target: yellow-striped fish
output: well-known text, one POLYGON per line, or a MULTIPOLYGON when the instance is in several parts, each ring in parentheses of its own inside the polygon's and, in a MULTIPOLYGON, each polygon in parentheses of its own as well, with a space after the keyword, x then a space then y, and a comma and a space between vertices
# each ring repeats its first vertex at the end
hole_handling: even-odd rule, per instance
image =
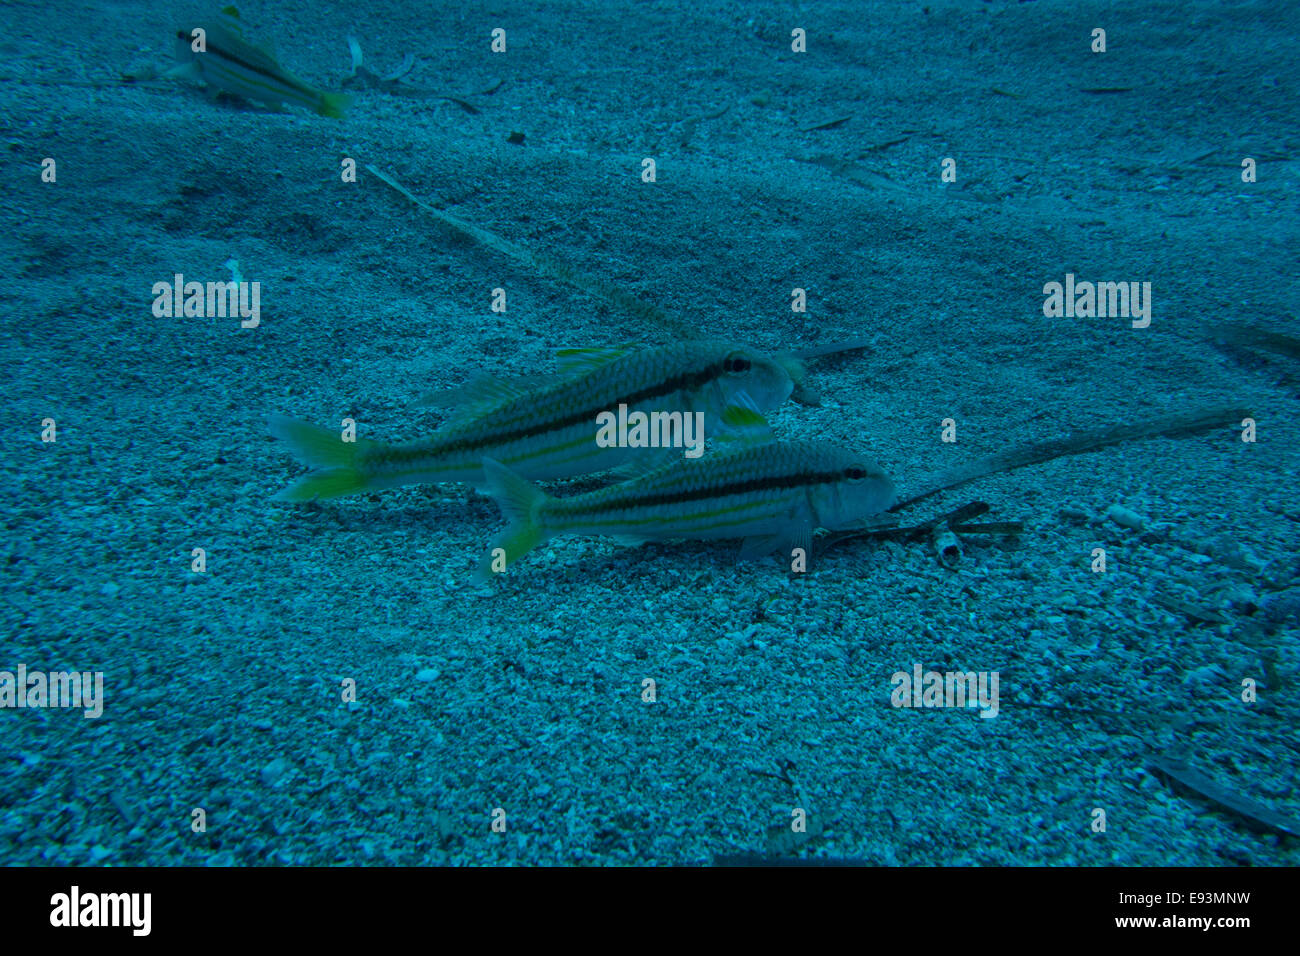
POLYGON ((845 529, 890 507, 896 499, 892 482, 875 464, 848 450, 817 442, 769 443, 719 452, 698 460, 680 460, 619 484, 564 499, 549 496, 503 465, 491 460, 483 462, 489 489, 509 523, 478 573, 482 581, 494 570, 504 570, 540 543, 561 535, 612 536, 628 540, 744 538, 741 559, 801 547, 807 555, 815 528, 845 529))
POLYGON ((416 483, 461 482, 484 488, 482 459, 491 458, 534 480, 579 476, 644 462, 647 468, 683 454, 682 449, 603 447, 598 443, 598 416, 603 412, 618 413, 621 404, 630 412, 703 413, 705 436, 766 437, 768 430, 762 413, 778 407, 791 393, 797 360, 771 358, 745 346, 716 341, 698 341, 644 349, 579 349, 560 352, 562 371, 559 379, 506 381, 483 377, 452 393, 461 405, 454 420, 428 439, 393 445, 372 441, 343 442, 340 432, 279 416, 271 418, 271 434, 287 443, 301 461, 318 469, 275 497, 283 501, 306 501, 416 483))
POLYGON ((237 12, 233 7, 225 7, 221 19, 188 25, 176 31, 176 55, 182 66, 172 71, 170 75, 186 75, 207 83, 209 87, 277 108, 290 104, 308 108, 321 115, 337 118, 342 117, 349 102, 347 95, 325 92, 314 88, 281 67, 268 49, 251 44, 243 36, 237 12))

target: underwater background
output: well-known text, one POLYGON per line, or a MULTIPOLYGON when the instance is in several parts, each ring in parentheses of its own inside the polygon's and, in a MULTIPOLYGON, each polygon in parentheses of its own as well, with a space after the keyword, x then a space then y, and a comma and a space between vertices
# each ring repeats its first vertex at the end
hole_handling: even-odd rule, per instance
MULTIPOLYGON (((350 95, 343 117, 231 96, 172 69, 177 31, 220 11, 193 5, 8 1, 0 8, 4 433, 0 670, 102 672, 103 713, 8 705, 0 714, 0 861, 10 865, 657 864, 806 861, 901 865, 1295 865, 1300 654, 1300 342, 1297 337, 1300 7, 1278 2, 355 3, 241 2, 242 33, 311 89, 350 95), (736 542, 555 539, 485 589, 470 578, 503 521, 492 499, 462 485, 428 484, 296 506, 270 500, 304 470, 267 431, 277 413, 396 442, 436 433, 448 414, 412 400, 486 374, 509 378, 553 374, 555 350, 715 337, 778 354, 855 343, 809 368, 816 404, 787 403, 767 417, 778 439, 834 442, 879 462, 905 498, 964 468, 1051 442, 1050 453, 934 494, 899 517, 914 526, 979 501, 992 531, 871 535, 817 547, 802 574, 773 559, 738 562, 736 542), (999 711, 896 706, 894 675, 922 670, 999 675, 999 711), (158 313, 156 284, 259 282, 259 319, 158 313), (1045 314, 1047 284, 1149 282, 1150 317, 1045 314), (1070 435, 1113 438, 1072 448, 1070 435)), ((586 477, 547 488, 565 496, 606 482, 586 477)))

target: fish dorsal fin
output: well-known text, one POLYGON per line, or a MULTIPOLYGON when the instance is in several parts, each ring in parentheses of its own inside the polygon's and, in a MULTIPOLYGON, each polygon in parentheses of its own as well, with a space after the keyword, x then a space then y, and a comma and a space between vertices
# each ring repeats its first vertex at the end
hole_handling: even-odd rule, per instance
POLYGON ((226 54, 235 56, 247 66, 279 75, 280 79, 286 79, 286 74, 276 58, 273 47, 267 43, 253 43, 245 36, 242 23, 237 17, 232 17, 224 9, 218 17, 196 25, 206 31, 208 47, 215 47, 226 54))
POLYGON ((603 366, 626 354, 633 346, 625 345, 614 347, 573 348, 560 349, 556 353, 556 360, 561 374, 565 376, 585 375, 595 369, 603 366))
POLYGON ((254 52, 264 59, 256 65, 277 69, 281 69, 278 62, 276 46, 272 40, 264 39, 258 42, 254 42, 244 35, 243 24, 236 6, 228 5, 220 9, 219 26, 224 29, 226 33, 243 42, 254 52))
POLYGON ((553 376, 541 375, 504 379, 488 373, 478 373, 470 378, 464 386, 428 393, 417 398, 413 404, 425 407, 453 408, 457 410, 457 418, 477 413, 485 408, 498 406, 535 392, 553 381, 553 376))
POLYGON ((224 28, 243 40, 242 23, 237 8, 233 5, 227 5, 221 8, 220 13, 219 22, 224 28))

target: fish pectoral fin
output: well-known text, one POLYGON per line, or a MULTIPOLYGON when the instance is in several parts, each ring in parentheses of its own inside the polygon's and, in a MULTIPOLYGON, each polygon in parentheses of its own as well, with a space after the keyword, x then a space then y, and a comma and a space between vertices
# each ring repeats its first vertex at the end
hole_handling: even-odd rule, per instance
POLYGON ((717 436, 719 440, 749 444, 761 444, 773 440, 774 432, 755 402, 746 392, 741 392, 731 398, 731 403, 723 409, 720 418, 721 434, 717 436))
POLYGON ((800 549, 805 560, 811 555, 812 549, 813 529, 810 525, 802 524, 797 528, 791 529, 784 537, 777 549, 783 554, 783 560, 791 560, 796 549, 800 549))
POLYGON ((756 560, 774 552, 778 549, 781 539, 779 535, 760 535, 744 538, 738 560, 743 561, 756 560))
POLYGON ((627 353, 633 346, 568 348, 558 350, 555 355, 560 374, 565 377, 574 377, 586 374, 609 363, 627 353))
POLYGON ((187 80, 194 82, 202 82, 202 77, 200 68, 197 62, 190 60, 176 65, 160 73, 158 78, 187 80))
POLYGON ((611 539, 618 544, 628 547, 639 547, 654 539, 642 535, 628 534, 611 535, 611 539))
POLYGON ((812 527, 805 523, 793 523, 789 526, 773 534, 752 536, 744 539, 739 556, 740 561, 754 560, 776 552, 783 561, 789 559, 796 548, 802 549, 805 557, 811 553, 812 527))

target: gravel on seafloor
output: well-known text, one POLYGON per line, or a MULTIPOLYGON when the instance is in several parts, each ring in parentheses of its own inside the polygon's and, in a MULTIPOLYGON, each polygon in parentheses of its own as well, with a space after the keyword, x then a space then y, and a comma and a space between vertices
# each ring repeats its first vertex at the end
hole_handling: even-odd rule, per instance
MULTIPOLYGON (((1152 755, 1179 755, 1220 784, 1296 818, 1300 404, 1286 363, 1244 364, 1207 343, 1206 327, 1294 312, 1292 162, 1244 192, 1233 167, 1239 151, 1286 140, 1295 115, 1249 84, 1300 64, 1295 36, 1260 19, 1221 34, 1225 92, 1213 101, 1127 98, 1122 128, 1080 86, 1141 85, 1186 69, 1181 40, 1229 17, 1206 8, 1192 26, 1178 3, 1149 3, 1141 54, 1088 65, 1107 74, 1083 80, 1067 64, 1068 24, 1045 25, 1037 4, 864 15, 856 4, 817 5, 834 36, 799 73, 779 52, 789 29, 784 7, 703 2, 646 28, 634 45, 618 12, 562 3, 572 23, 523 3, 498 7, 535 56, 506 66, 451 38, 480 24, 453 10, 411 81, 480 103, 477 115, 445 102, 361 92, 346 123, 239 108, 175 83, 69 92, 37 84, 0 109, 14 163, 61 162, 57 194, 27 175, 6 188, 25 215, 0 241, 11 301, 5 389, 3 668, 103 670, 104 716, 53 710, 0 713, 0 862, 8 864, 702 864, 729 853, 848 858, 880 864, 1297 865, 1297 849, 1147 771, 1152 755), (628 545, 579 538, 549 541, 484 590, 468 579, 501 520, 489 498, 452 486, 405 489, 292 508, 269 500, 301 470, 266 434, 270 412, 332 423, 351 416, 369 439, 412 439, 446 420, 410 400, 483 371, 508 376, 548 372, 555 348, 655 340, 658 334, 597 300, 446 235, 372 178, 338 182, 342 156, 384 167, 415 193, 495 232, 624 286, 707 332, 776 350, 871 336, 873 349, 813 369, 821 407, 786 406, 772 421, 780 437, 834 440, 873 455, 907 493, 931 475, 1016 445, 1213 406, 1251 407, 1260 440, 1243 444, 1236 430, 1135 443, 993 477, 928 501, 916 519, 982 499, 994 520, 1025 522, 1018 538, 964 536, 958 566, 944 568, 929 545, 861 540, 813 557, 808 573, 792 576, 774 561, 736 563, 734 543, 628 545), (222 280, 229 257, 264 284, 262 325, 151 317, 149 288, 175 274, 222 280), (1145 331, 1120 320, 1044 320, 1041 286, 1065 275, 1153 281, 1157 316, 1145 331), (891 707, 891 674, 926 669, 1000 673, 1000 713, 891 707), (951 151, 980 198, 912 185, 951 151), (651 83, 668 41, 688 82, 651 83), (1223 142, 1225 168, 1178 163, 1223 142), (1292 54, 1258 62, 1259 30, 1292 54), (870 155, 859 164, 897 190, 828 160, 870 155), (658 184, 638 180, 643 156, 660 157, 658 184), (811 290, 808 314, 788 312, 794 286, 811 290), (817 118, 852 114, 852 122, 808 133, 817 118), (506 314, 488 310, 494 287, 510 290, 506 314), (38 440, 46 416, 58 421, 57 443, 38 440), (958 422, 958 442, 939 441, 946 417, 958 422), (794 808, 808 812, 807 833, 790 831, 794 808), (948 69, 939 98, 927 69, 948 69), (1023 95, 988 99, 990 83, 1023 95)), ((333 10, 297 0, 243 12, 298 71, 329 86, 347 61, 343 37, 364 24, 363 48, 399 55, 432 42, 421 13, 366 3, 333 10)), ((169 52, 167 17, 135 0, 118 5, 125 28, 90 48, 57 44, 78 71, 169 52)), ((55 8, 23 35, 46 36, 73 15, 55 8)))

